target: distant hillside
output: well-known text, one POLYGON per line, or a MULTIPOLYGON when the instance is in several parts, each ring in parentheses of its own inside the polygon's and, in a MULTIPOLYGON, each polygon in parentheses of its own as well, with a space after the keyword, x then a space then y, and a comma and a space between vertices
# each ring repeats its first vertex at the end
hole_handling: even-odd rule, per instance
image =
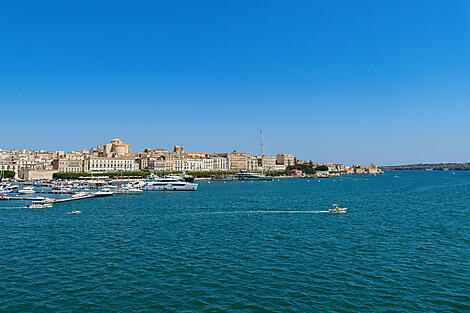
POLYGON ((380 169, 385 170, 441 170, 445 171, 449 170, 453 171, 470 170, 470 163, 443 163, 429 164, 422 163, 418 164, 407 165, 391 166, 381 166, 380 169))

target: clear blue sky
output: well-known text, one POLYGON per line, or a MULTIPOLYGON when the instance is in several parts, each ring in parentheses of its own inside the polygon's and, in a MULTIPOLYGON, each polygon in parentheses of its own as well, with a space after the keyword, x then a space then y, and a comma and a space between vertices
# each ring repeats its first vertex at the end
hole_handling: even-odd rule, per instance
POLYGON ((0 148, 34 148, 71 150, 92 147, 118 137, 131 145, 132 151, 183 144, 187 150, 218 152, 237 150, 258 150, 258 129, 263 129, 270 153, 292 153, 304 160, 388 164, 442 161, 470 161, 470 1, 379 1, 239 1, 3 1, 0 7, 0 91, 1 117, 0 148))

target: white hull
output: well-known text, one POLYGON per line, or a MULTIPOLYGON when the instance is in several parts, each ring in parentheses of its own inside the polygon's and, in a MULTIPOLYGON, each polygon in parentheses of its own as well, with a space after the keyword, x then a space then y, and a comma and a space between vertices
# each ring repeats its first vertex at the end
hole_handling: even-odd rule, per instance
POLYGON ((273 179, 272 177, 266 176, 260 173, 240 173, 234 176, 235 179, 245 181, 245 180, 256 181, 268 181, 266 180, 272 181, 273 179))
POLYGON ((177 176, 155 177, 151 174, 151 178, 145 182, 143 189, 151 191, 196 191, 199 184, 185 182, 182 177, 177 176))
POLYGON ((173 183, 170 183, 166 184, 150 184, 145 186, 143 190, 154 191, 196 191, 198 186, 197 184, 187 183, 179 183, 177 184, 173 183))
POLYGON ((28 189, 26 190, 19 190, 18 193, 25 194, 33 194, 36 192, 33 190, 28 189))
POLYGON ((117 194, 134 195, 140 195, 142 192, 142 190, 136 189, 129 189, 119 190, 119 189, 115 191, 117 194))
POLYGON ((51 193, 56 194, 67 194, 71 192, 71 189, 67 188, 62 188, 64 189, 55 189, 51 190, 51 193))
POLYGON ((28 206, 28 208, 35 209, 51 208, 52 206, 52 204, 46 203, 42 203, 40 204, 33 204, 28 206))
POLYGON ((97 197, 105 197, 112 196, 115 194, 112 192, 98 192, 94 193, 94 196, 97 197))

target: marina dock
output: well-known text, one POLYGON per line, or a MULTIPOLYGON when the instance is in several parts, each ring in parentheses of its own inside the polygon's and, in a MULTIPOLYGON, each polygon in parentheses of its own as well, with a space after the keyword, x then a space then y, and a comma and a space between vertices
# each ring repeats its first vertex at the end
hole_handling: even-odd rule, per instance
POLYGON ((30 200, 36 201, 34 200, 41 201, 39 200, 44 200, 47 198, 41 197, 18 197, 4 196, 0 196, 0 200, 27 200, 32 201, 30 200))
POLYGON ((74 197, 62 199, 50 199, 44 203, 48 204, 52 204, 57 203, 68 202, 76 200, 80 200, 84 199, 93 198, 95 197, 95 194, 89 194, 91 195, 87 195, 78 197, 74 197))
POLYGON ((42 201, 46 204, 50 204, 66 202, 70 202, 70 201, 86 199, 95 197, 95 194, 91 194, 82 196, 76 197, 74 197, 62 199, 56 199, 41 197, 20 197, 4 196, 0 196, 0 200, 7 200, 5 201, 13 200, 34 201, 42 201))

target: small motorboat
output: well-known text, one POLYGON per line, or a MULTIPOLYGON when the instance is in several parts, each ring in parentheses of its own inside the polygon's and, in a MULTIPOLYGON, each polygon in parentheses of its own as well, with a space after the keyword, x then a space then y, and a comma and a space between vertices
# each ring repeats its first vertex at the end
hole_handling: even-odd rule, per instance
POLYGON ((82 212, 80 211, 75 209, 72 211, 67 213, 70 214, 79 214, 82 212))
POLYGON ((28 186, 18 191, 18 193, 27 194, 31 194, 35 193, 34 187, 32 186, 28 186))
POLYGON ((335 204, 333 204, 333 209, 329 209, 329 212, 332 213, 346 213, 348 209, 346 208, 340 208, 339 205, 335 204))
POLYGON ((52 204, 50 203, 34 203, 30 205, 29 204, 28 208, 35 209, 51 208, 52 206, 52 204))

